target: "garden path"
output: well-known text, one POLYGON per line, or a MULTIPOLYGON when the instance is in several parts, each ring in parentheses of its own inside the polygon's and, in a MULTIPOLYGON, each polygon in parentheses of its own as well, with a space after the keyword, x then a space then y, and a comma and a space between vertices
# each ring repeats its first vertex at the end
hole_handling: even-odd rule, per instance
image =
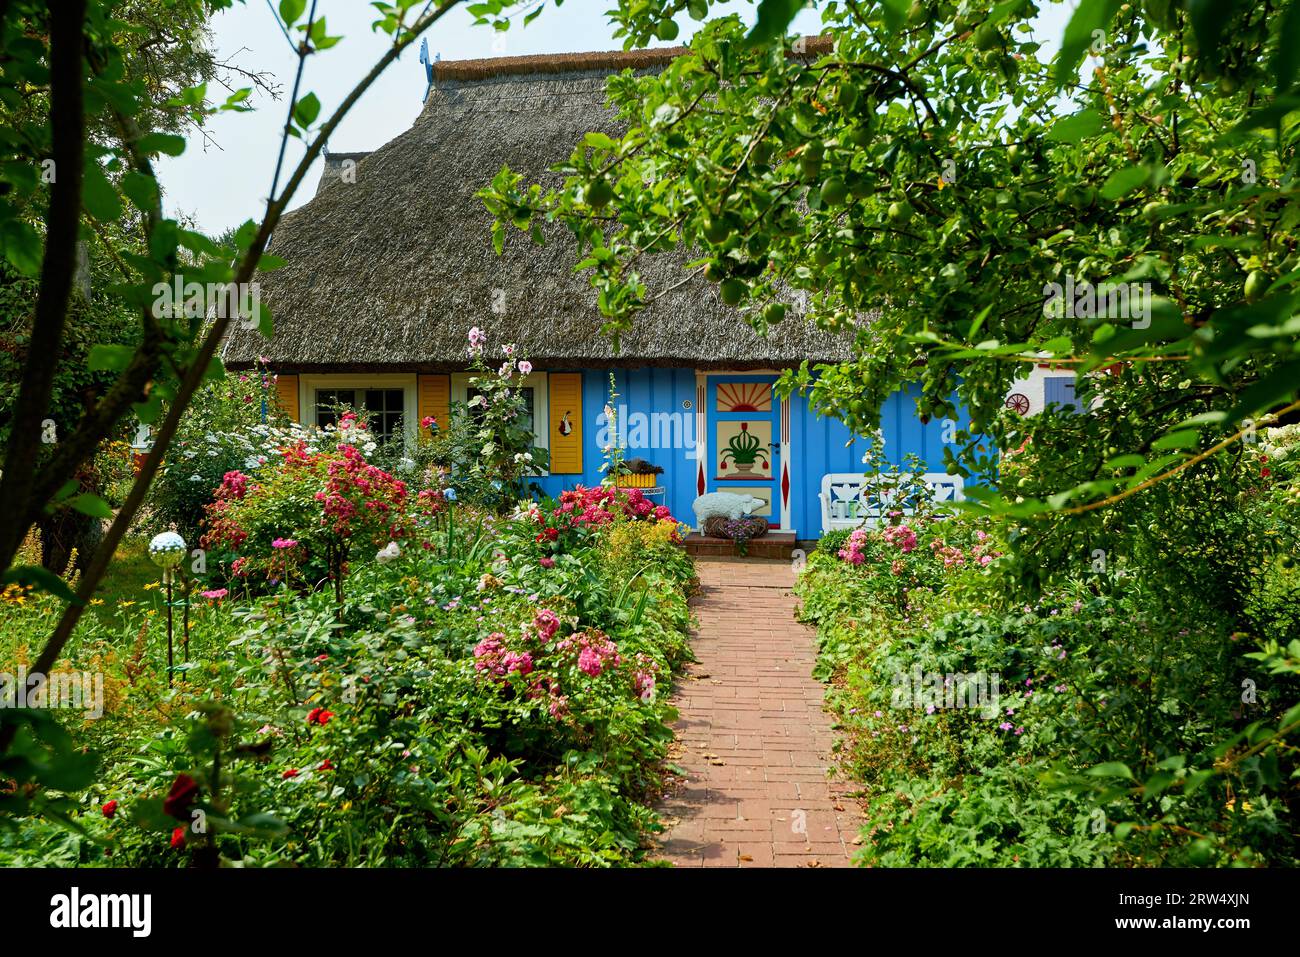
POLYGON ((700 624, 692 645, 697 659, 675 685, 672 703, 680 712, 672 761, 686 773, 659 805, 667 827, 661 838, 661 857, 679 867, 696 866, 847 866, 857 838, 859 816, 846 784, 827 779, 833 735, 829 716, 822 710, 823 686, 810 676, 816 654, 813 630, 794 621, 793 570, 790 562, 777 559, 696 558, 702 589, 692 604, 700 624))

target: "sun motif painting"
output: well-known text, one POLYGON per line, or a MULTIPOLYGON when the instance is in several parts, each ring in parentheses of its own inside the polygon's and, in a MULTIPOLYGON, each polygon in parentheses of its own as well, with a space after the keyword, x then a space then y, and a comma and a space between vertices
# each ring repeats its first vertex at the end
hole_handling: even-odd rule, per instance
POLYGON ((771 384, 763 382, 724 382, 717 385, 716 395, 717 412, 766 412, 771 410, 771 384))

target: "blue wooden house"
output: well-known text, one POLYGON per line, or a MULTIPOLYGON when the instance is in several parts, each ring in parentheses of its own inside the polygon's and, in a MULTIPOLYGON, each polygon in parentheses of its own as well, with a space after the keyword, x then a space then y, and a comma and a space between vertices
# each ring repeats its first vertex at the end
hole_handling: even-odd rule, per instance
MULTIPOLYGON (((681 49, 430 62, 425 105, 411 129, 371 153, 330 154, 315 198, 283 219, 270 248, 288 264, 263 278, 259 295, 274 316, 274 338, 236 327, 222 348, 228 368, 248 368, 262 356, 279 375, 280 403, 300 422, 326 424, 337 401, 370 409, 376 429, 388 437, 432 414, 444 423, 451 404, 470 399, 465 333, 475 325, 489 336, 489 350, 513 341, 535 368, 523 384, 537 445, 550 450, 550 472, 537 480, 546 493, 600 482, 611 431, 606 412, 611 371, 617 388, 617 435, 628 455, 662 467, 655 494, 683 521, 693 522, 691 504, 699 494, 718 490, 748 493, 767 503, 760 511, 783 538, 816 539, 824 527, 819 495, 826 475, 861 473, 866 444, 837 421, 817 415, 802 396, 783 402, 771 389, 781 370, 805 361, 833 362, 849 358, 849 338, 824 332, 792 315, 765 338, 757 335, 702 277, 678 286, 644 310, 615 353, 585 278, 573 274, 573 245, 557 230, 545 246, 510 242, 500 258, 489 243, 490 216, 475 194, 504 163, 537 181, 559 182, 547 168, 566 159, 585 132, 617 128, 603 101, 606 78, 624 69, 657 70, 681 49)), ((881 425, 892 461, 913 452, 940 472, 945 423, 917 421, 911 397, 900 394, 889 400, 881 425)), ((680 282, 683 258, 659 257, 641 269, 647 285, 664 289, 680 282)))

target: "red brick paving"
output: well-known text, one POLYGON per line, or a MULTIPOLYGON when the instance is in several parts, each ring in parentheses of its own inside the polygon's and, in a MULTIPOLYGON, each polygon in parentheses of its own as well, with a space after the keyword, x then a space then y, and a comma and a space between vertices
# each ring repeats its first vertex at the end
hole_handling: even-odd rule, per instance
POLYGON ((662 858, 678 866, 849 866, 858 829, 858 815, 845 784, 827 779, 833 734, 822 706, 824 687, 810 676, 816 654, 813 630, 794 621, 793 573, 790 561, 697 557, 702 591, 692 605, 701 625, 692 645, 698 660, 676 684, 672 701, 681 716, 675 727, 678 747, 673 762, 686 772, 680 787, 668 795, 658 807, 668 827, 661 837, 662 858))

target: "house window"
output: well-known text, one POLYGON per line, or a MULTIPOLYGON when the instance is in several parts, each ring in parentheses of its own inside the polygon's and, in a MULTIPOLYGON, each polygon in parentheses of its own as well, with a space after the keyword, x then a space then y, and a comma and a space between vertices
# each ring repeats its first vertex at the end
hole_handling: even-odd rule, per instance
POLYGON ((1066 407, 1070 407, 1079 412, 1086 411, 1083 403, 1075 394, 1076 379, 1073 375, 1067 376, 1049 376, 1044 379, 1044 403, 1049 405, 1054 403, 1066 407))
MULTIPOLYGON (((524 398, 525 411, 519 424, 534 436, 534 445, 536 438, 536 431, 535 388, 530 385, 516 389, 524 398)), ((476 423, 482 417, 482 410, 479 406, 469 405, 469 414, 476 423)), ((467 391, 467 402, 471 402, 477 396, 481 394, 481 390, 471 387, 467 391)))
POLYGON ((381 443, 385 442, 399 433, 404 412, 404 389, 361 389, 341 388, 337 389, 317 389, 315 393, 316 421, 317 426, 336 425, 340 406, 346 406, 366 413, 369 427, 381 443))

